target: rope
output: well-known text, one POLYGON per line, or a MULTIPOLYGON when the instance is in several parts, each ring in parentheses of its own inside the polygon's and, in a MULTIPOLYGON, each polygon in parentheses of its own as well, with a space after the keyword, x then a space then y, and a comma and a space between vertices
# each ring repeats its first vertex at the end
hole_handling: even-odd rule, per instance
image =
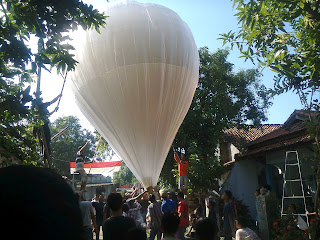
POLYGON ((64 77, 60 71, 60 74, 64 80, 63 83, 62 88, 61 90, 59 99, 56 107, 52 113, 57 112, 59 108, 60 103, 64 89, 67 77, 67 72, 68 74, 67 70, 64 77))

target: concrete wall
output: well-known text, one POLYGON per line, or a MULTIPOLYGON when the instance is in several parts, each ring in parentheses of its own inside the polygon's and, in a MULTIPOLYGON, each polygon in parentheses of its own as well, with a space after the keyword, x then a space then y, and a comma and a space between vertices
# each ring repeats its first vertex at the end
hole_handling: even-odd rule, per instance
POLYGON ((242 200, 244 204, 248 205, 250 211, 250 215, 255 219, 257 213, 256 213, 254 193, 258 187, 258 178, 257 169, 258 167, 256 161, 252 160, 243 160, 235 163, 230 173, 228 178, 224 184, 222 188, 222 192, 226 190, 230 190, 237 199, 242 200))
POLYGON ((233 161, 235 161, 235 155, 241 152, 232 144, 230 145, 231 159, 233 161))
MULTIPOLYGON (((94 196, 96 193, 96 189, 100 186, 87 186, 87 192, 85 194, 85 199, 89 201, 91 201, 91 200, 94 196)), ((105 188, 105 195, 106 197, 112 192, 115 190, 115 186, 112 184, 108 184, 110 185, 100 185, 105 188)))

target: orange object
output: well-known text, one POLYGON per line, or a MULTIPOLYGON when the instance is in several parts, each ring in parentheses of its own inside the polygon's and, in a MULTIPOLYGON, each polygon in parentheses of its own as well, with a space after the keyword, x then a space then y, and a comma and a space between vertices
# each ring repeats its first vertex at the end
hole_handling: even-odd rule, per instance
POLYGON ((186 176, 187 174, 188 169, 188 165, 189 165, 187 161, 181 161, 179 157, 175 151, 174 155, 174 159, 177 161, 178 165, 179 176, 186 176))
POLYGON ((183 227, 187 225, 188 223, 188 203, 187 205, 186 201, 182 200, 179 204, 178 209, 178 214, 180 218, 180 226, 183 227))

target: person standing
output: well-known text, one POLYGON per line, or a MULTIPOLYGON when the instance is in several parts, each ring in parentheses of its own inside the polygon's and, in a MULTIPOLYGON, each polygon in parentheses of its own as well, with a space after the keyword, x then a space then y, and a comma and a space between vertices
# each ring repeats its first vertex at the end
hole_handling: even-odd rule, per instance
MULTIPOLYGON (((254 194, 255 200, 255 207, 258 213, 257 206, 257 199, 260 195, 260 189, 257 189, 254 194)), ((259 229, 258 215, 257 213, 256 219, 256 223, 255 221, 257 229, 259 229)))
POLYGON ((213 220, 214 219, 208 218, 200 218, 196 223, 195 229, 196 227, 195 239, 198 240, 213 240, 217 239, 217 226, 213 220))
POLYGON ((157 202, 156 199, 156 197, 152 194, 149 195, 149 200, 150 204, 148 207, 147 219, 148 217, 149 219, 149 225, 151 230, 149 240, 154 240, 157 235, 157 239, 161 239, 161 228, 160 230, 161 224, 161 219, 162 215, 161 208, 161 202, 157 202))
POLYGON ((215 200, 209 199, 209 201, 207 205, 207 206, 209 210, 208 218, 212 219, 217 226, 217 218, 215 210, 215 207, 216 205, 214 201, 215 200))
POLYGON ((96 240, 99 240, 100 228, 101 226, 102 228, 104 217, 104 211, 105 203, 103 202, 104 196, 105 195, 99 195, 98 200, 98 202, 92 202, 92 206, 94 207, 96 214, 96 226, 97 224, 96 233, 96 240))
POLYGON ((167 212, 168 211, 177 211, 175 203, 170 199, 169 200, 167 191, 163 190, 159 193, 161 194, 161 199, 162 197, 163 201, 161 205, 161 210, 163 214, 167 212))
POLYGON ((120 193, 110 193, 107 199, 107 203, 110 209, 111 213, 111 217, 104 222, 103 225, 103 240, 127 240, 128 238, 129 230, 136 227, 135 221, 132 218, 128 217, 124 217, 122 213, 123 199, 120 193))
POLYGON ((176 211, 167 211, 167 212, 163 214, 161 221, 161 229, 163 233, 163 237, 162 240, 179 240, 175 237, 179 228, 180 219, 176 211))
POLYGON ((142 207, 140 203, 134 199, 128 199, 127 202, 129 206, 128 217, 129 217, 135 220, 136 224, 139 225, 141 224, 141 220, 142 218, 141 213, 140 211, 142 207))
POLYGON ((78 195, 79 201, 79 205, 81 212, 82 216, 83 228, 83 239, 88 240, 93 240, 93 231, 92 226, 93 225, 95 233, 97 228, 97 227, 92 204, 88 201, 84 201, 83 197, 76 194, 77 197, 78 195), (91 223, 92 220, 92 224, 91 223))
POLYGON ((185 235, 186 229, 188 225, 188 205, 186 201, 184 199, 184 194, 183 192, 179 192, 177 196, 178 202, 179 202, 178 209, 178 214, 180 218, 180 221, 178 233, 178 237, 180 240, 184 240, 185 239, 185 235))
POLYGON ((98 202, 99 201, 99 197, 98 194, 95 194, 94 197, 91 202, 98 202))
POLYGON ((184 153, 181 154, 181 160, 179 157, 175 149, 173 149, 174 151, 174 158, 178 164, 179 178, 179 189, 182 190, 187 190, 188 188, 188 175, 187 177, 188 167, 189 165, 184 153))
POLYGON ((224 234, 225 240, 232 240, 232 237, 235 237, 235 220, 234 213, 232 205, 232 193, 228 190, 226 190, 221 196, 221 198, 224 202, 223 214, 224 220, 224 224, 223 226, 224 230, 224 234))
POLYGON ((81 184, 80 191, 86 191, 86 185, 88 177, 86 171, 85 173, 84 167, 85 159, 84 152, 90 141, 87 141, 85 145, 78 148, 78 151, 76 157, 76 161, 75 172, 78 172, 80 176, 81 180, 81 184))

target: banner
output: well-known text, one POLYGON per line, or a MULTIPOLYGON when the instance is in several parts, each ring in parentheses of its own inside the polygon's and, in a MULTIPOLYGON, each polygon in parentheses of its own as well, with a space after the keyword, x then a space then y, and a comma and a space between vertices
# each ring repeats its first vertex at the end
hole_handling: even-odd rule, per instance
MULTIPOLYGON (((101 174, 106 175, 109 173, 119 171, 121 167, 121 161, 113 161, 109 162, 98 162, 88 163, 84 164, 84 169, 88 175, 91 166, 90 174, 101 174), (92 168, 91 165, 91 163, 92 164, 92 168)), ((75 171, 75 162, 70 162, 70 172, 72 175, 75 171)))

